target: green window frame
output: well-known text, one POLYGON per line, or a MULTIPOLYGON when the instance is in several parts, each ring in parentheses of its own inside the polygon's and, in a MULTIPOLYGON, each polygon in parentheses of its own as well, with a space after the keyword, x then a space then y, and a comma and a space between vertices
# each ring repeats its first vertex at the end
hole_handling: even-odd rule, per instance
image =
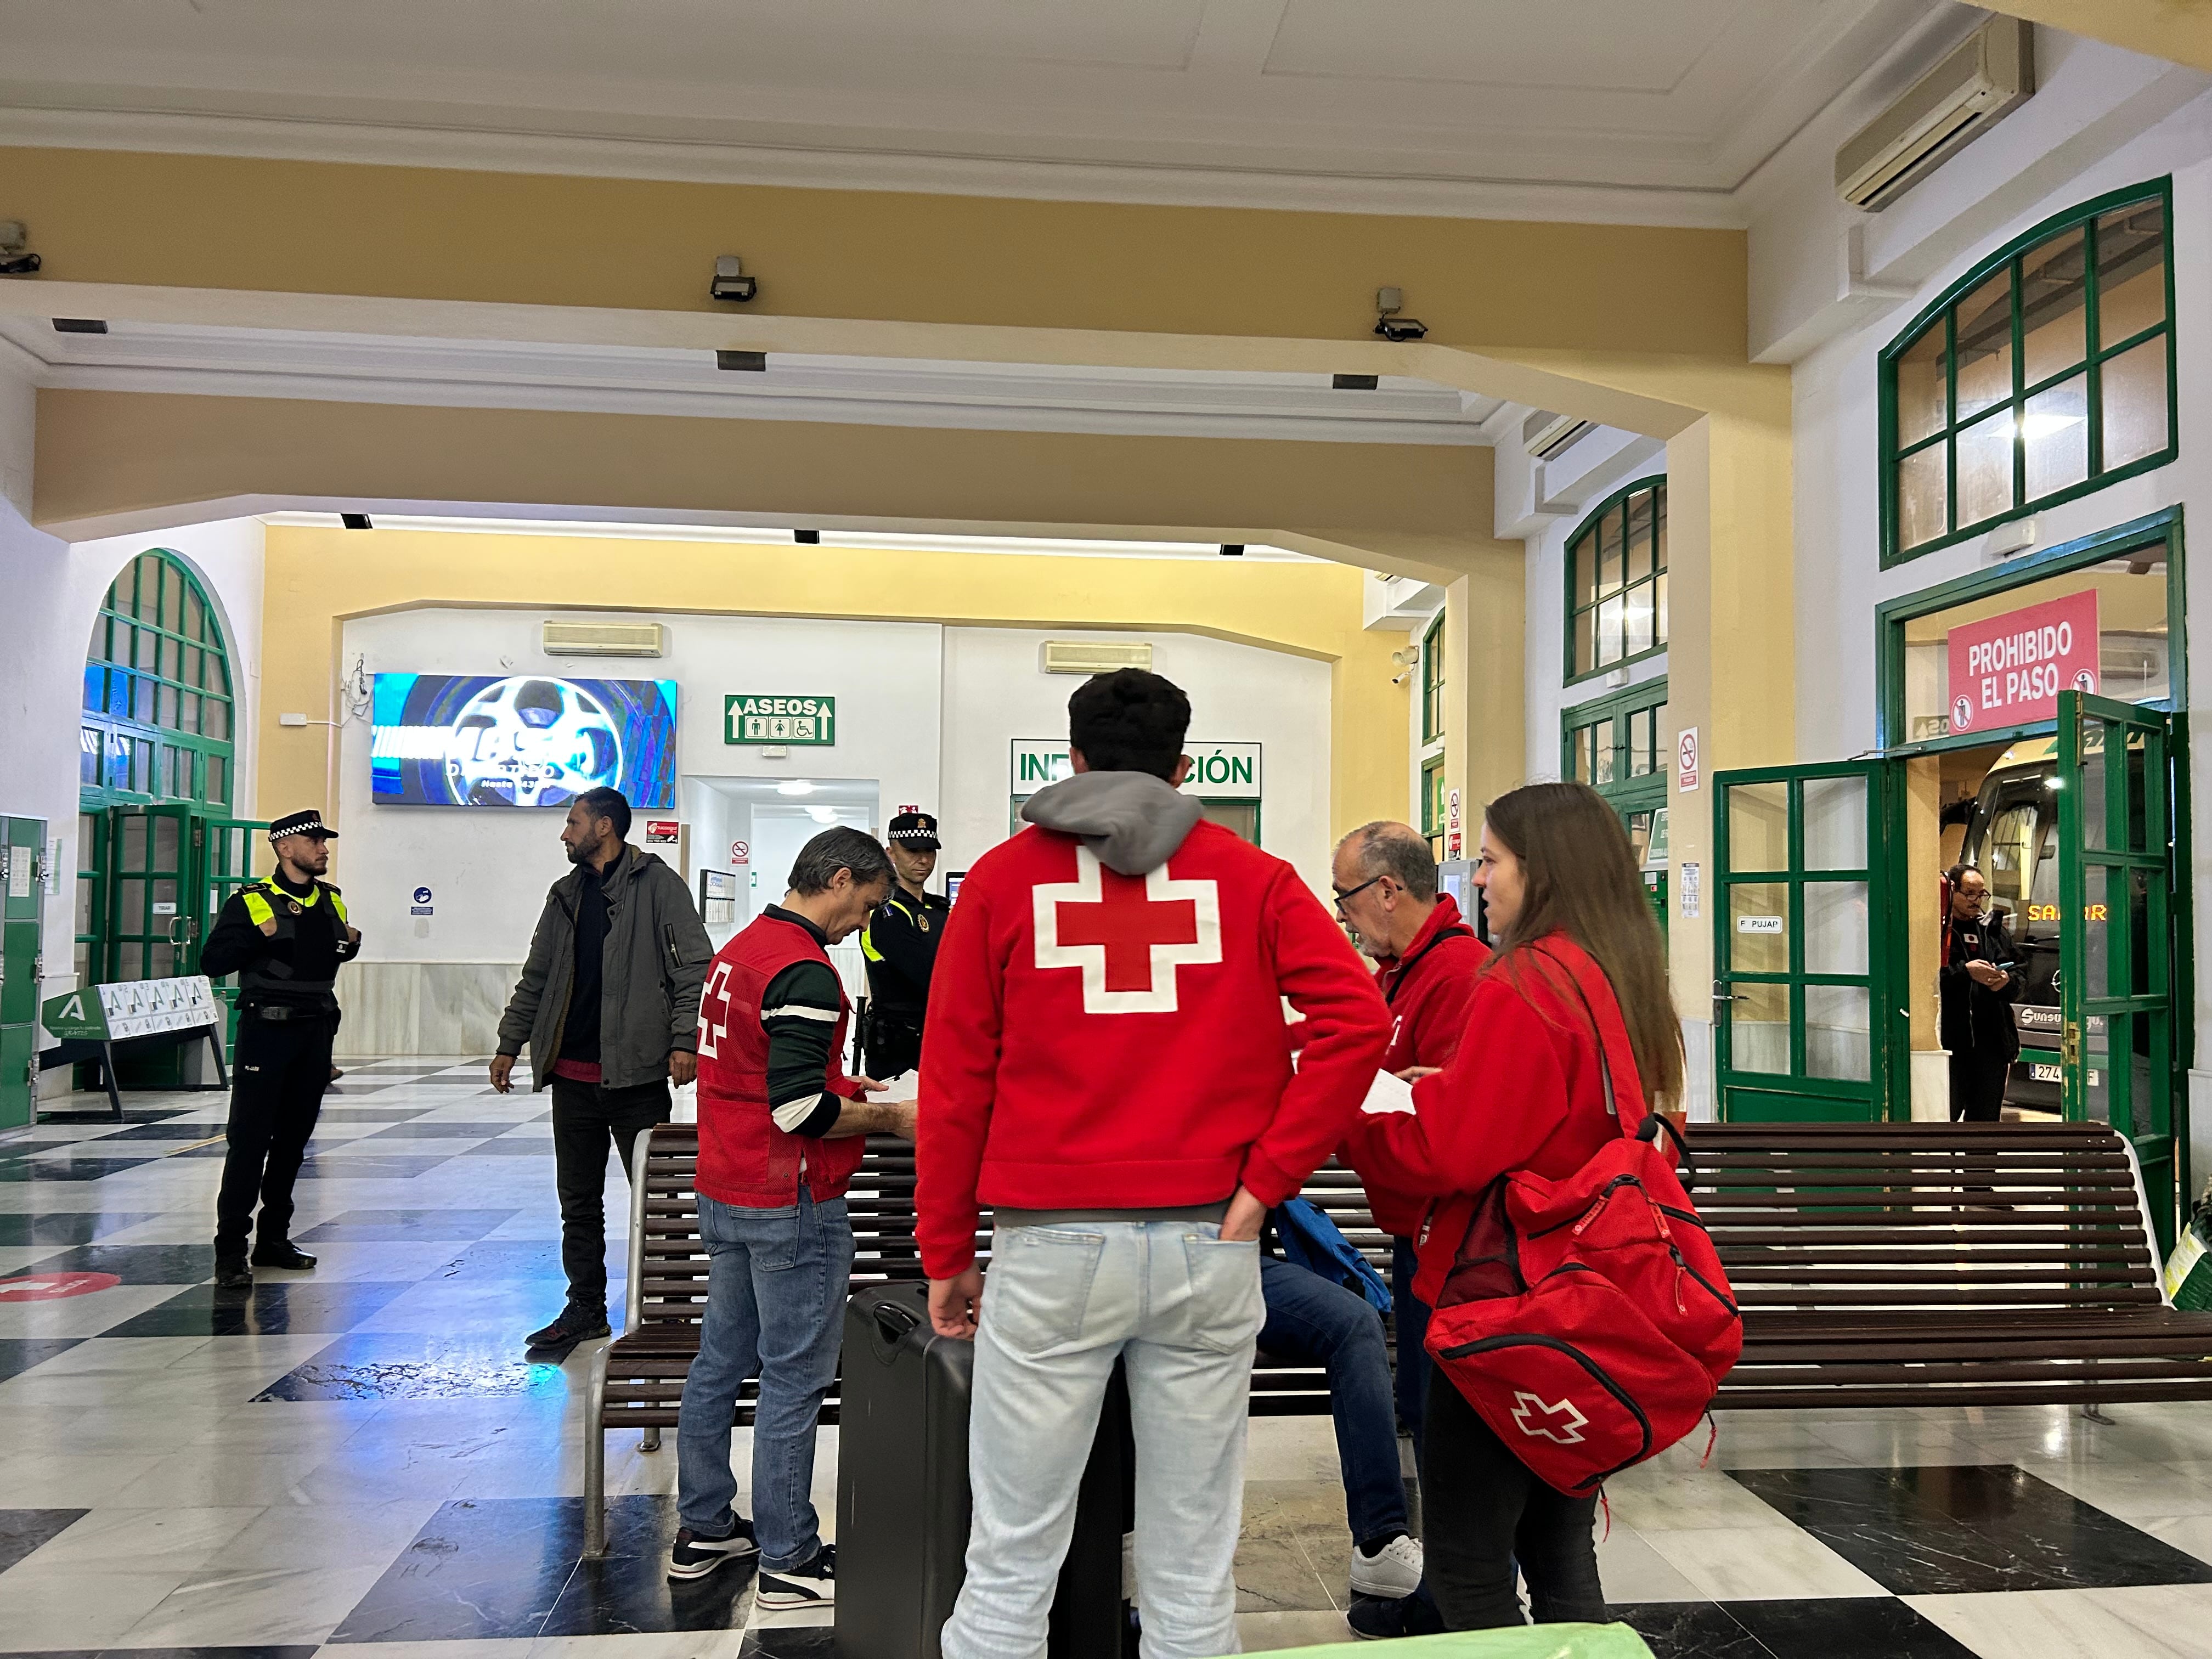
POLYGON ((174 552, 157 548, 142 553, 124 567, 108 590, 90 635, 81 702, 80 808, 174 801, 228 808, 234 784, 235 709, 226 646, 216 608, 196 575, 174 552))
POLYGON ((1443 735, 1443 641, 1444 612, 1440 611, 1424 635, 1421 649, 1422 740, 1425 744, 1438 741, 1443 735))
POLYGON ((1424 762, 1421 768, 1421 832, 1433 841, 1441 838, 1445 833, 1446 818, 1444 775, 1444 757, 1438 755, 1424 762))
POLYGON ((2179 456, 2171 177, 2102 195, 2043 222, 1974 265, 1899 334, 1880 356, 1881 562, 1885 568, 1950 545, 2006 522, 2173 461, 2179 456))
POLYGON ((1633 481, 1604 500, 1567 538, 1565 559, 1564 682, 1569 685, 1661 653, 1668 647, 1668 586, 1665 477, 1658 474, 1633 481))
POLYGON ((1665 805, 1668 781, 1666 763, 1668 747, 1663 731, 1668 681, 1662 677, 1561 711, 1561 778, 1589 784, 1624 815, 1665 805))
POLYGON ((117 974, 107 878, 118 849, 110 845, 113 807, 190 802, 226 819, 235 784, 235 709, 227 648, 216 609, 196 575, 175 552, 156 548, 140 553, 122 568, 107 591, 89 637, 80 708, 80 810, 74 956, 80 985, 117 974))

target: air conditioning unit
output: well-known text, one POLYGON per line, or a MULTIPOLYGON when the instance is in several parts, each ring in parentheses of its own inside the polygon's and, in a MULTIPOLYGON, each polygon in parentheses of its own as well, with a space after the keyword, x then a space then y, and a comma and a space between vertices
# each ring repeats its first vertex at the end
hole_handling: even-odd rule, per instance
POLYGON ((548 655, 659 658, 665 654, 665 625, 655 623, 565 623, 548 620, 543 625, 543 650, 548 655))
POLYGON ((1570 416, 1536 410, 1523 421, 1522 438, 1526 453, 1537 459, 1548 459, 1559 454, 1593 428, 1591 423, 1570 416))
POLYGON ((2018 19, 2001 16, 1988 22, 1937 64, 1836 154, 1835 176, 1838 192, 1845 204, 1876 212, 2023 101, 2034 92, 2033 25, 2018 19))
POLYGON ((1044 673, 1090 676, 1132 668, 1149 672, 1152 666, 1153 647, 1149 643, 1118 641, 1045 641, 1042 652, 1042 669, 1044 673))

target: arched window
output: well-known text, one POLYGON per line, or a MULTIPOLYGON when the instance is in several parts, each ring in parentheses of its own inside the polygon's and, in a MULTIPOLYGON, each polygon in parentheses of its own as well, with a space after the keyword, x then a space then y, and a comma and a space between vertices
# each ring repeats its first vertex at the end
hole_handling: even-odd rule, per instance
POLYGON ((1881 357, 1881 562, 1892 565, 2176 458, 2169 179, 2098 198, 2045 222, 1978 264, 1895 339, 1881 357))
POLYGON ((181 800, 227 808, 232 795, 234 726, 232 684, 220 623, 199 581, 176 555, 157 549, 141 554, 123 569, 109 590, 92 632, 85 671, 81 723, 81 805, 87 810, 114 805, 181 800))
POLYGON ((1664 477, 1654 476, 1630 483, 1601 503, 1567 539, 1565 563, 1567 586, 1565 680, 1570 684, 1666 649, 1668 623, 1667 527, 1664 477))

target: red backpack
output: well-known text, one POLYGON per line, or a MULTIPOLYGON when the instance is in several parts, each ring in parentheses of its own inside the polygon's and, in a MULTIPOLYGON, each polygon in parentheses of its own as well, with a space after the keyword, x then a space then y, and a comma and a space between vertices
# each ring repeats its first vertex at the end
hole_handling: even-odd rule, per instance
MULTIPOLYGON (((1425 1349, 1498 1437, 1544 1481, 1570 1496, 1589 1493, 1608 1477, 1665 1450, 1696 1426, 1741 1350, 1741 1319, 1713 1244, 1659 1139, 1668 1136, 1687 1167, 1687 1148, 1664 1119, 1650 1113, 1566 1179, 1553 1181, 1525 1170, 1498 1178, 1479 1198, 1427 1328, 1425 1349)), ((1572 972, 1566 976, 1590 1014, 1608 1112, 1620 1118, 1604 1036, 1572 972)))

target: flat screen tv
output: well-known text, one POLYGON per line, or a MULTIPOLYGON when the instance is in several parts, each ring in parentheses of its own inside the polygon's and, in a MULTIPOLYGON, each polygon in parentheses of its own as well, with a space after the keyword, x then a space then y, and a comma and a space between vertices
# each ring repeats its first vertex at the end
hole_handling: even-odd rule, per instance
POLYGON ((665 811, 675 805, 677 682, 671 680, 625 681, 557 678, 546 675, 471 676, 378 672, 373 684, 372 796, 381 805, 564 808, 577 794, 600 786, 619 788, 636 811, 665 811))

